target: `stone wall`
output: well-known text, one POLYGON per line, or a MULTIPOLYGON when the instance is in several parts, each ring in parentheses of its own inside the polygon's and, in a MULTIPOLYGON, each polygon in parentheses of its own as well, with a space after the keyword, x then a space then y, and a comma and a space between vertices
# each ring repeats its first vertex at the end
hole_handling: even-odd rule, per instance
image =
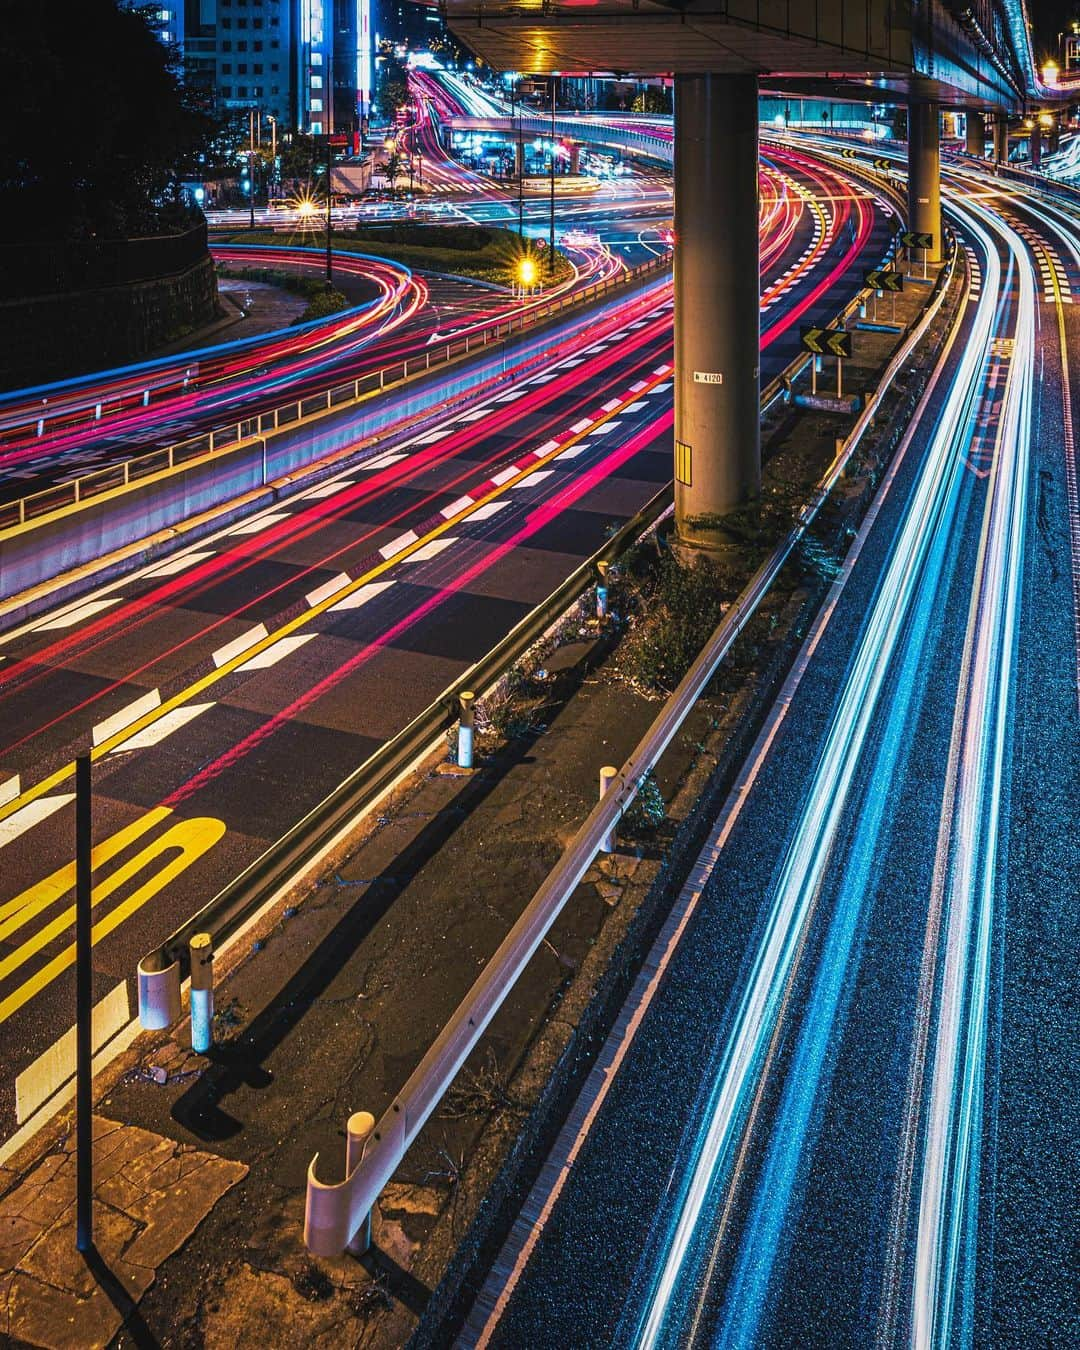
POLYGON ((0 390, 7 390, 132 363, 215 319, 219 313, 214 263, 207 252, 193 265, 173 275, 122 285, 0 302, 0 390))

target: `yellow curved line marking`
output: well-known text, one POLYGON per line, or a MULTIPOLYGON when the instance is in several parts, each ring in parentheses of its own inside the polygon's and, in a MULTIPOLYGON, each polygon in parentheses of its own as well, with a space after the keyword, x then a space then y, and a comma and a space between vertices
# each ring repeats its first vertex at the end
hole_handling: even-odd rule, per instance
MULTIPOLYGON (((91 903, 96 906, 166 854, 173 854, 123 901, 93 926, 91 939, 94 946, 202 856, 226 833, 224 822, 211 816, 179 821, 147 845, 92 890, 91 903)), ((20 907, 17 921, 9 926, 13 930, 74 889, 74 863, 62 867, 11 903, 20 907)), ((0 1024, 5 1021, 75 962, 75 948, 73 943, 35 972, 9 996, 0 1002, 0 1024)), ((73 924, 76 910, 72 904, 0 963, 0 979, 4 979, 73 924)), ((109 839, 95 854, 95 861, 102 862, 172 814, 168 808, 157 807, 109 839)))

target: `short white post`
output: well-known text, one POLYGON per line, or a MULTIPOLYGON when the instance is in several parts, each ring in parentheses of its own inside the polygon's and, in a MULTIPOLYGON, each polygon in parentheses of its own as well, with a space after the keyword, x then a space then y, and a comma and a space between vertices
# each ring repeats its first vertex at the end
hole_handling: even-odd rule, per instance
MULTIPOLYGON (((611 788, 618 776, 618 769, 614 766, 605 766, 600 769, 599 794, 601 801, 611 788)), ((601 851, 609 854, 616 851, 616 826, 613 824, 603 837, 600 847, 601 851)))
POLYGON ((211 1049, 213 1042, 214 995, 213 990, 213 953, 212 936, 208 933, 199 933, 192 937, 189 944, 191 970, 190 993, 190 1011, 192 1048, 196 1053, 207 1054, 211 1049))
MULTIPOLYGON (((371 1112, 361 1111, 350 1114, 347 1125, 346 1177, 350 1176, 362 1162, 367 1142, 377 1123, 371 1112)), ((367 1252, 371 1244, 371 1216, 370 1211, 365 1217, 356 1233, 348 1243, 346 1249, 351 1255, 360 1256, 367 1252)))
POLYGON ((150 392, 149 388, 144 390, 143 398, 142 402, 144 407, 148 406, 150 401, 150 392))
POLYGON ((100 420, 102 413, 102 405, 99 401, 95 406, 95 412, 94 414, 95 420, 100 420))
POLYGON ((457 763, 459 768, 472 769, 474 762, 474 711, 475 693, 466 690, 459 695, 459 723, 457 747, 457 763))

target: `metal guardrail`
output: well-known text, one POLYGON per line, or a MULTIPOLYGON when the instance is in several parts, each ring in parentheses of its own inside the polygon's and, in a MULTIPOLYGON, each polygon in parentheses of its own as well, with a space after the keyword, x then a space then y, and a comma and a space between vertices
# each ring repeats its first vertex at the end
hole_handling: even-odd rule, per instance
POLYGON ((477 331, 424 350, 420 355, 394 362, 368 374, 270 410, 162 448, 147 452, 70 481, 0 504, 0 529, 17 527, 52 512, 80 504, 118 488, 129 487, 150 476, 210 458, 245 441, 289 427, 300 425, 331 410, 346 408, 387 389, 395 388, 432 370, 517 333, 527 331, 570 308, 589 303, 625 285, 670 268, 670 257, 656 257, 625 271, 482 328, 477 331))
POLYGON ((951 239, 949 253, 921 320, 911 329, 810 501, 803 507, 791 531, 756 572, 619 773, 610 790, 600 800, 415 1071, 366 1138, 366 1146, 341 1183, 322 1183, 316 1175, 317 1153, 308 1168, 304 1242, 312 1253, 335 1258, 365 1229, 372 1208, 406 1152, 456 1076, 593 861, 596 854, 675 735, 830 494, 873 420, 881 399, 940 309, 955 269, 958 249, 951 239))
MULTIPOLYGON (((160 1029, 175 1020, 179 1011, 179 989, 188 967, 188 942, 197 933, 211 933, 216 947, 229 939, 284 881, 304 869, 348 822, 369 806, 457 719, 459 694, 465 691, 483 692, 505 673, 560 614, 595 580, 599 563, 613 560, 632 538, 656 519, 672 495, 670 484, 519 624, 491 652, 462 675, 423 712, 375 753, 311 812, 234 879, 219 894, 139 963, 140 1020, 146 1029, 160 1029)), ((762 411, 789 391, 796 377, 809 366, 811 358, 802 354, 760 392, 762 411)), ((842 322, 857 309, 869 292, 863 289, 831 322, 842 322)), ((642 265, 656 271, 667 259, 642 265)))
MULTIPOLYGON (((555 134, 579 141, 629 150, 671 164, 674 153, 673 137, 654 136, 610 122, 589 119, 589 115, 575 116, 562 113, 555 117, 555 134)), ((516 132, 519 125, 523 134, 546 136, 551 135, 552 121, 550 116, 525 114, 520 116, 456 116, 446 119, 451 130, 474 128, 516 132)))
POLYGON ((597 580, 600 564, 610 562, 663 514, 673 499, 670 483, 560 584, 548 598, 523 618, 494 648, 457 678, 438 698, 363 763, 329 795, 204 906, 139 963, 140 1019, 148 1030, 161 1027, 164 1010, 178 1008, 180 983, 188 973, 188 946, 196 933, 211 933, 216 950, 283 884, 300 873, 345 827, 373 803, 458 720, 462 692, 484 693, 509 671, 558 618, 597 580))

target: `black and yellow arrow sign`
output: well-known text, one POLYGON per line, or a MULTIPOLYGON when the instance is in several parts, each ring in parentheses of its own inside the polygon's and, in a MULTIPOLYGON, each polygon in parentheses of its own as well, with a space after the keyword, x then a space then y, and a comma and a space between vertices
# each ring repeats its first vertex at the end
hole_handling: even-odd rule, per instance
POLYGON ((899 292, 903 291, 903 274, 897 271, 881 269, 871 269, 864 274, 864 284, 869 288, 881 291, 899 292))
POLYGON ((931 249, 933 245, 933 235, 928 233, 903 232, 900 237, 900 243, 905 248, 931 249))
POLYGON ((801 330, 801 342, 804 349, 816 355, 832 355, 849 359, 852 355, 851 335, 847 330, 810 327, 801 330))
POLYGON ((856 158, 858 152, 853 148, 843 148, 840 152, 841 156, 850 159, 856 158))
POLYGON ((875 158, 873 161, 873 167, 880 172, 889 172, 893 166, 892 161, 886 158, 875 158))

